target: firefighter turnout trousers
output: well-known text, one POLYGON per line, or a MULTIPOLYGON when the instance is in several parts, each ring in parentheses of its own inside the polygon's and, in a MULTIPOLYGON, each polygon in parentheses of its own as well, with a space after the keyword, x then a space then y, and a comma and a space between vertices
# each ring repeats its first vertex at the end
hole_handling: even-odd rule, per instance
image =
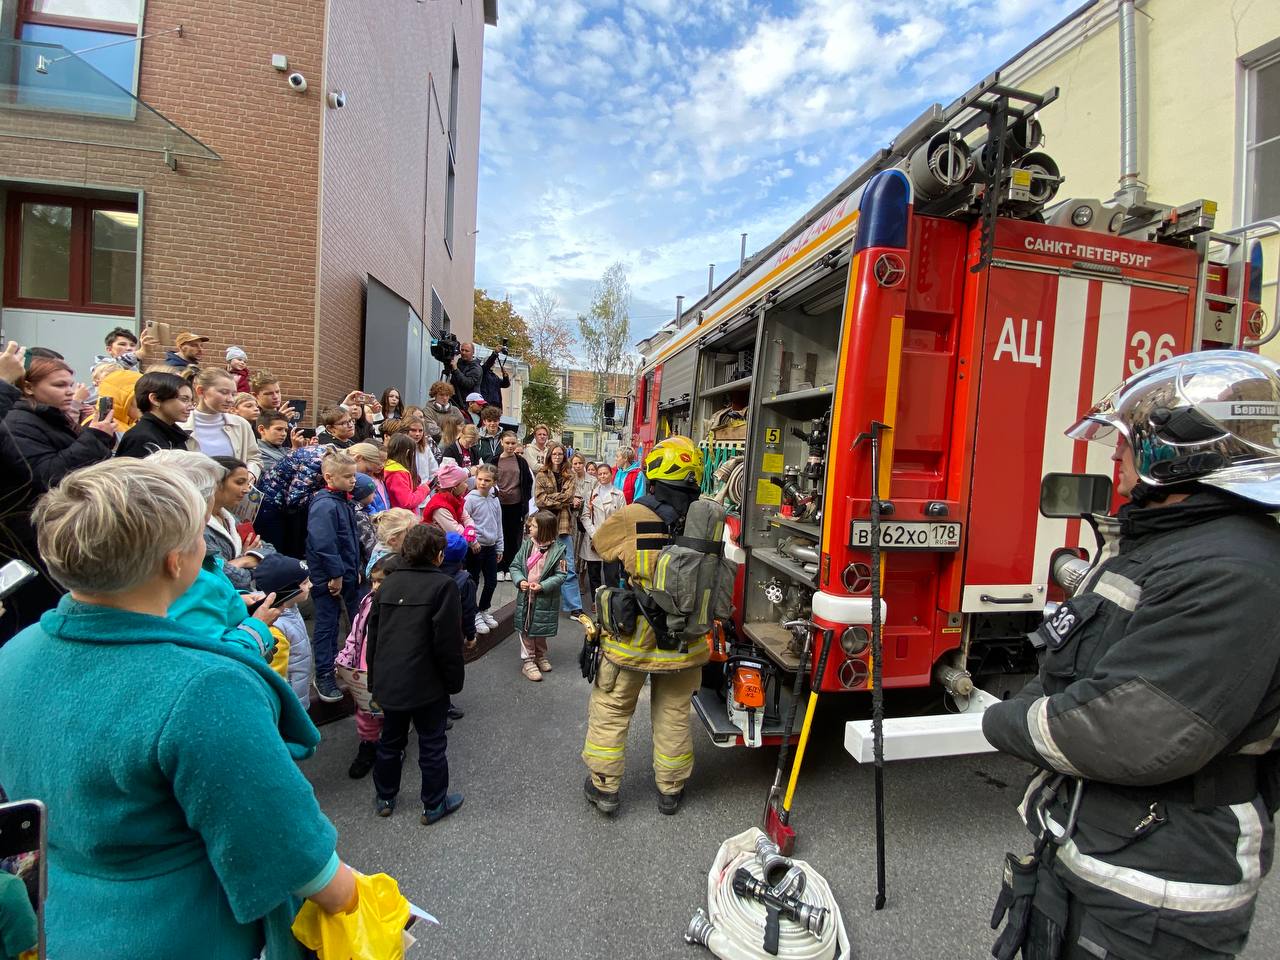
POLYGON ((598 789, 609 793, 618 792, 625 765, 625 750, 629 727, 646 677, 650 678, 650 699, 653 735, 653 764, 658 790, 664 794, 678 794, 693 771, 693 747, 691 733, 691 699, 701 683, 701 665, 670 672, 649 673, 623 668, 605 658, 601 662, 590 696, 587 734, 582 756, 598 789))

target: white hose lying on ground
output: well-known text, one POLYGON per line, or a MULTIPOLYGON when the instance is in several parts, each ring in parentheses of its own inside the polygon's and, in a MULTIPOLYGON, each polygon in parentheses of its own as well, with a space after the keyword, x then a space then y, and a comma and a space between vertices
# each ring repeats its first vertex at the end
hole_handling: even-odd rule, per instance
MULTIPOLYGON (((763 879, 763 871, 754 846, 763 832, 754 827, 727 840, 721 845, 708 875, 708 910, 711 929, 706 935, 705 944, 712 953, 723 960, 774 960, 763 948, 767 909, 758 901, 737 896, 733 889, 733 878, 737 868, 744 867, 759 879, 763 879)), ((777 957, 783 960, 843 960, 849 956, 849 942, 839 908, 825 879, 805 861, 797 859, 793 862, 805 871, 808 880, 798 899, 831 912, 820 938, 788 918, 780 918, 779 950, 777 957)))

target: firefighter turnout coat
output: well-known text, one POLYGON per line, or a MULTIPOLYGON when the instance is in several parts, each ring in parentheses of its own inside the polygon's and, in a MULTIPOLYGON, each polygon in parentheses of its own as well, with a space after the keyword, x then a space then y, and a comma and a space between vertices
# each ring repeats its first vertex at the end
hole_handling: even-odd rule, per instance
POLYGON ((1041 832, 1037 806, 1059 843, 1046 868, 1042 863, 1034 906, 1065 930, 1068 899, 1081 936, 1116 957, 1175 959, 1231 956, 1244 948, 1259 887, 1272 861, 1280 707, 1280 619, 1276 611, 1276 584, 1280 579, 1280 527, 1262 508, 1217 491, 1202 491, 1177 504, 1120 510, 1119 541, 1110 543, 1077 592, 1030 637, 1044 648, 1040 674, 1014 698, 989 708, 982 727, 990 743, 1039 767, 1018 810, 1034 834, 1041 832), (1073 778, 1083 778, 1075 831, 1068 829, 1073 778))
MULTIPOLYGON (((659 515, 648 506, 638 502, 619 509, 598 527, 591 543, 604 561, 621 561, 633 586, 651 590, 659 553, 670 541, 667 526, 659 515)), ((673 672, 704 665, 709 660, 709 647, 705 641, 692 642, 686 651, 658 649, 656 637, 650 623, 639 615, 635 632, 629 636, 614 636, 606 631, 601 634, 601 652, 604 658, 625 669, 651 673, 673 672)))

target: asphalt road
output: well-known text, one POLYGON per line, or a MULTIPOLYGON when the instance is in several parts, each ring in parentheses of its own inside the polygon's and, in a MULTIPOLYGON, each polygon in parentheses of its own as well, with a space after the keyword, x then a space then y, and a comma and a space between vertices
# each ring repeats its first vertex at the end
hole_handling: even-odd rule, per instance
MULTIPOLYGON (((705 904, 707 871, 721 841, 759 822, 776 754, 771 750, 720 749, 695 730, 696 767, 682 812, 673 819, 659 815, 652 779, 647 697, 633 720, 620 813, 607 821, 583 800, 581 759, 587 687, 575 668, 580 632, 562 620, 562 634, 550 644, 556 670, 538 685, 520 677, 514 637, 468 667, 466 689, 455 701, 468 712, 450 733, 451 788, 466 793, 461 811, 429 828, 418 824, 416 747, 411 743, 400 806, 389 820, 374 817, 371 779, 352 781, 345 774, 356 744, 353 719, 327 724, 318 754, 303 765, 326 812, 339 828, 341 856, 360 870, 395 875, 406 895, 442 920, 408 956, 434 959, 512 957, 534 960, 710 957, 702 948, 685 945, 681 936, 694 909, 705 904)), ((872 768, 858 766, 842 749, 843 719, 836 710, 820 710, 791 818, 799 837, 796 852, 827 877, 843 913, 854 957, 922 960, 988 957, 993 937, 987 926, 1004 850, 1027 851, 1028 841, 1014 810, 1025 776, 1025 764, 996 755, 891 764, 886 771, 888 905, 881 913, 873 910, 875 878, 872 768)), ((1263 889, 1247 959, 1273 958, 1280 938, 1280 882, 1273 878, 1263 889)))

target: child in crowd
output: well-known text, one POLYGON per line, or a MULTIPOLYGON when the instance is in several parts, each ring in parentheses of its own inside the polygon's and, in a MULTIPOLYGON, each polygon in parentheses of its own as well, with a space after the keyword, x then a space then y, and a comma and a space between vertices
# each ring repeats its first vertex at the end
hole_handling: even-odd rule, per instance
POLYGON ((258 445, 262 455, 263 475, 283 460, 291 448, 289 422, 285 416, 277 411, 262 411, 256 421, 256 430, 258 437, 258 445))
POLYGON ((354 415, 341 406, 322 409, 320 417, 322 428, 317 434, 319 443, 323 445, 331 445, 341 449, 350 448, 356 441, 356 428, 354 415))
MULTIPOLYGON (((464 564, 469 552, 469 546, 460 534, 450 532, 446 537, 446 545, 441 569, 453 579, 459 588, 462 620, 461 625, 464 638, 464 652, 469 653, 475 649, 476 626, 478 622, 476 616, 476 585, 465 569, 464 564)), ((482 633, 489 632, 487 627, 482 633)))
POLYGON ((363 597, 342 651, 335 658, 335 674, 340 685, 350 693, 355 706, 356 728, 359 741, 357 753, 348 770, 349 778, 361 779, 371 770, 375 762, 377 745, 382 729, 382 712, 372 700, 368 684, 367 625, 370 609, 385 578, 399 561, 397 554, 388 552, 373 562, 369 572, 371 591, 363 597))
POLYGON ((466 509, 464 499, 467 493, 469 476, 467 471, 450 458, 446 458, 442 461, 436 477, 437 492, 423 507, 423 521, 435 524, 447 533, 452 532, 461 533, 470 543, 475 541, 474 524, 466 509))
POLYGON ((411 723, 417 732, 422 804, 421 824, 429 825, 456 811, 463 804, 463 794, 449 792, 446 727, 450 695, 462 691, 464 679, 460 602, 458 587, 441 569, 446 541, 443 531, 433 526, 421 523, 406 534, 401 551, 401 563, 390 571, 369 611, 366 635, 369 690, 383 712, 383 724, 373 771, 376 815, 386 817, 393 813, 400 787, 404 752, 411 723))
MULTIPOLYGON (((137 336, 131 331, 122 327, 116 327, 103 339, 107 353, 96 355, 93 360, 93 367, 105 362, 112 362, 120 368, 141 373, 141 365, 144 353, 137 336)), ((150 344, 154 345, 155 340, 149 340, 150 344)))
POLYGON ((501 411, 499 407, 490 405, 484 407, 480 414, 480 421, 479 438, 476 445, 475 454, 479 461, 493 464, 496 463, 502 451, 501 444, 502 427, 500 422, 501 416, 501 411))
POLYGON ((406 435, 410 437, 415 445, 415 460, 417 473, 423 483, 432 482, 439 467, 439 460, 436 449, 429 439, 428 427, 437 430, 436 436, 439 436, 437 425, 433 423, 427 424, 419 417, 414 416, 407 419, 403 429, 406 435))
POLYGON ((324 456, 321 464, 325 487, 312 498, 308 511, 306 558, 314 585, 314 650, 317 694, 326 702, 339 702, 343 696, 333 677, 340 617, 344 607, 349 618, 355 616, 358 607, 361 566, 360 541, 355 507, 350 495, 357 477, 354 459, 343 451, 333 451, 324 456))
POLYGON ((416 445, 407 433, 398 432, 388 440, 383 478, 391 507, 418 512, 431 494, 430 483, 419 476, 416 460, 416 445))
POLYGON ((377 515, 372 519, 378 536, 378 541, 374 549, 370 562, 369 569, 387 554, 399 552, 406 533, 421 522, 412 511, 399 508, 392 508, 377 515))
POLYGON ((312 666, 312 648, 306 624, 296 605, 310 596, 309 570, 302 562, 277 552, 263 558, 253 571, 253 582, 257 592, 268 595, 274 593, 278 598, 287 596, 295 590, 300 590, 295 600, 290 601, 272 627, 273 636, 278 629, 287 640, 287 663, 285 677, 304 709, 309 708, 312 666))
POLYGON ((497 582, 497 569, 504 552, 502 521, 502 507, 493 491, 498 471, 491 463, 481 463, 476 469, 474 490, 467 494, 463 505, 474 523, 479 550, 471 553, 467 561, 468 571, 479 589, 483 577, 484 584, 478 599, 475 626, 476 633, 487 633, 499 624, 489 611, 497 582))
POLYGON ((256 421, 261 411, 257 401, 253 394, 248 392, 241 392, 236 394, 233 399, 230 412, 252 423, 256 421))
POLYGON ((238 392, 251 393, 251 374, 249 369, 247 353, 242 347, 233 345, 228 347, 225 354, 227 371, 235 378, 238 392))
POLYGON ((568 574, 564 543, 558 537, 558 518, 548 510, 539 510, 526 522, 527 537, 511 564, 511 574, 518 587, 515 624, 520 637, 520 652, 524 677, 532 681, 541 681, 543 673, 550 672, 552 667, 547 655, 549 639, 557 635, 559 619, 560 590, 568 574))
POLYGON ((378 540, 377 533, 372 521, 372 506, 377 490, 372 478, 362 473, 357 472, 351 498, 356 506, 356 518, 361 550, 360 570, 365 570, 371 561, 373 552, 377 545, 378 540))

